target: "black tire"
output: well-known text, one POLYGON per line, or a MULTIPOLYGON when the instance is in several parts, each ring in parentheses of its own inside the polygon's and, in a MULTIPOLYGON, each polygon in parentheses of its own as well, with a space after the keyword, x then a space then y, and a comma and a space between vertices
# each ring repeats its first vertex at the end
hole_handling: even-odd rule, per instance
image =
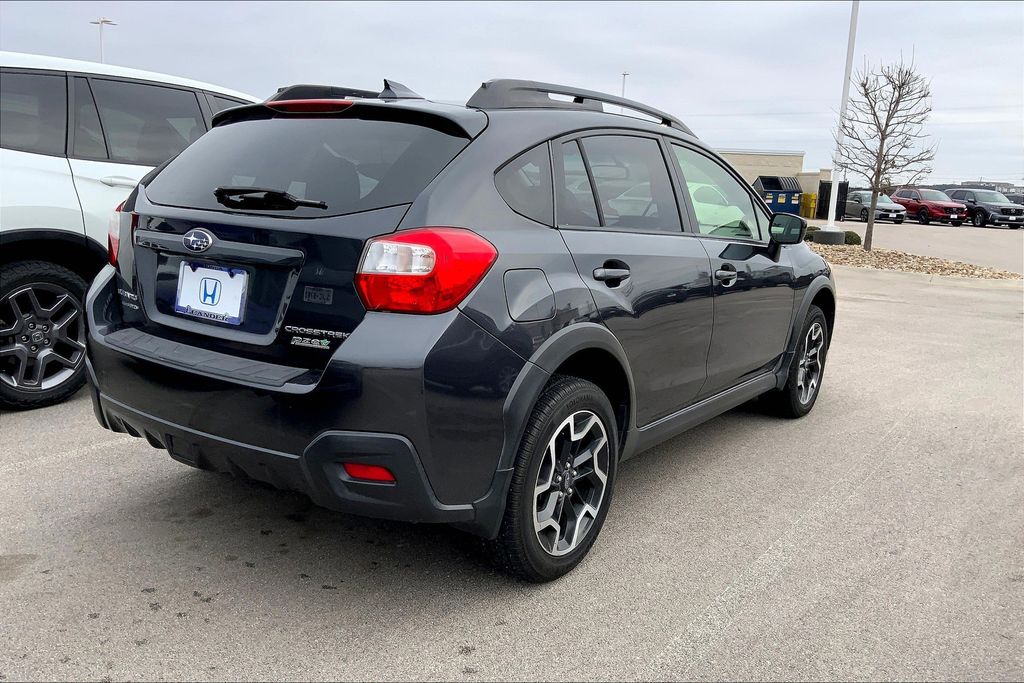
POLYGON ((898 224, 902 224, 904 222, 904 218, 902 217, 898 217, 894 219, 894 223, 898 225, 898 224))
POLYGON ((787 418, 801 418, 812 410, 820 391, 824 373, 831 331, 829 330, 827 320, 822 310, 813 304, 808 311, 798 339, 796 353, 790 368, 786 384, 782 389, 769 392, 761 397, 763 405, 772 413, 787 418), (818 352, 820 367, 815 388, 808 398, 802 397, 803 392, 800 386, 801 361, 808 351, 808 336, 815 324, 819 325, 822 332, 821 346, 818 352))
MULTIPOLYGON (((560 577, 575 568, 589 551, 598 536, 611 503, 618 457, 618 435, 613 409, 608 399, 598 387, 589 381, 569 376, 560 376, 553 379, 538 401, 528 422, 516 460, 503 519, 497 538, 487 544, 494 563, 512 575, 531 582, 547 582, 560 577), (556 430, 569 419, 583 411, 591 412, 601 421, 607 441, 606 458, 606 478, 596 514, 591 520, 575 548, 563 555, 554 555, 544 548, 534 525, 536 512, 535 489, 541 475, 541 467, 548 465, 548 445, 556 436, 556 430)), ((562 472, 552 460, 553 472, 562 472)), ((568 488, 570 499, 574 489, 568 488)))
POLYGON ((869 222, 868 221, 868 210, 865 208, 863 208, 860 213, 860 220, 865 223, 869 222))
POLYGON ((952 221, 951 224, 954 227, 959 227, 963 225, 963 222, 961 221, 952 221))
POLYGON ((971 218, 972 225, 976 227, 985 227, 987 222, 986 217, 983 211, 979 209, 975 211, 971 218))
POLYGON ((86 381, 84 355, 85 318, 83 305, 87 284, 78 274, 54 263, 43 261, 25 261, 0 265, 0 349, 10 349, 11 353, 0 356, 0 407, 11 409, 31 409, 59 403, 78 391, 86 381), (67 333, 64 339, 56 332, 58 328, 47 315, 37 316, 40 311, 52 305, 55 322, 71 315, 66 325, 61 327, 67 333), (36 382, 26 375, 40 364, 44 375, 36 382), (33 301, 42 306, 38 311, 31 305, 33 301), (49 360, 43 360, 42 352, 50 353, 49 360), (21 311, 24 317, 18 318, 16 311, 21 311), (54 363, 58 355, 61 362, 54 363), (65 293, 69 298, 61 299, 65 293))
POLYGON ((923 225, 927 225, 930 223, 930 219, 927 210, 923 208, 918 211, 917 218, 918 222, 923 225))

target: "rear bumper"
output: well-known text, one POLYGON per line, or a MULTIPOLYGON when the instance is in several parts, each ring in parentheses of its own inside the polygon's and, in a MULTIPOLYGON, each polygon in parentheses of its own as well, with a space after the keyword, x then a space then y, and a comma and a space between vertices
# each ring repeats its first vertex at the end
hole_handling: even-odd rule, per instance
POLYGON ((368 516, 417 522, 447 522, 483 536, 493 536, 500 521, 511 471, 508 463, 518 444, 518 435, 505 427, 532 397, 515 389, 523 369, 536 369, 458 311, 436 316, 370 314, 319 369, 292 377, 277 366, 257 364, 202 348, 202 338, 192 346, 121 334, 134 329, 121 320, 115 271, 108 267, 95 280, 85 303, 89 325, 87 367, 97 419, 106 428, 140 436, 178 460, 200 468, 234 473, 306 494, 323 507, 368 516), (395 485, 355 481, 346 475, 341 464, 348 461, 384 465, 396 475, 395 485))
POLYGON ((334 510, 380 518, 417 522, 473 523, 477 516, 473 504, 445 505, 436 500, 413 443, 401 435, 350 431, 326 431, 317 436, 297 455, 243 443, 185 427, 136 410, 104 395, 90 381, 90 390, 97 417, 104 426, 113 431, 144 438, 154 447, 165 450, 176 460, 197 468, 228 473, 268 483, 278 488, 306 493, 316 504, 334 510), (352 480, 344 471, 343 462, 357 462, 385 466, 396 476, 393 485, 352 480))

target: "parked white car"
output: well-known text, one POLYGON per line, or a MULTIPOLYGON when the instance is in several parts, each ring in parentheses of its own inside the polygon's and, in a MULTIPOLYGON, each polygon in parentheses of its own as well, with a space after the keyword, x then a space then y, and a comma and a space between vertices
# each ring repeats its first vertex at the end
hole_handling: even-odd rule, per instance
POLYGON ((113 212, 146 173, 182 150, 208 130, 215 112, 259 100, 242 93, 186 79, 103 64, 0 51, 0 408, 28 408, 59 402, 81 387, 85 380, 83 299, 87 284, 107 261, 108 223, 113 212))

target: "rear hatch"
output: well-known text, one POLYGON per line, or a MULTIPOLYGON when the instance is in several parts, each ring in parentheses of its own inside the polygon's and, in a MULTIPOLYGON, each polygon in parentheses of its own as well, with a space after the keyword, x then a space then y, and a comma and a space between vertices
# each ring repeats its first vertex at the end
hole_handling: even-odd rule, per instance
POLYGON ((352 282, 367 238, 395 231, 411 202, 470 141, 470 133, 441 116, 376 104, 340 104, 336 110, 324 112, 322 101, 316 110, 305 113, 299 105, 282 112, 262 104, 230 111, 230 116, 141 184, 132 207, 132 239, 118 250, 119 271, 131 288, 124 320, 150 346, 155 339, 251 360, 296 368, 323 369, 332 352, 357 327, 366 312, 352 282))

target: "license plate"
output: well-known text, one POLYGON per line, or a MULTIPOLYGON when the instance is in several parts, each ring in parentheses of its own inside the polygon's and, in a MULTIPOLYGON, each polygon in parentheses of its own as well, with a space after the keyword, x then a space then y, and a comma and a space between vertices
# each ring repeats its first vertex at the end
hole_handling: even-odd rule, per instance
POLYGON ((175 311, 179 313, 211 321, 234 325, 241 324, 243 316, 247 286, 247 272, 242 268, 204 265, 183 261, 180 266, 175 311))
POLYGON ((959 217, 958 214, 950 214, 950 218, 952 219, 956 219, 959 217))

